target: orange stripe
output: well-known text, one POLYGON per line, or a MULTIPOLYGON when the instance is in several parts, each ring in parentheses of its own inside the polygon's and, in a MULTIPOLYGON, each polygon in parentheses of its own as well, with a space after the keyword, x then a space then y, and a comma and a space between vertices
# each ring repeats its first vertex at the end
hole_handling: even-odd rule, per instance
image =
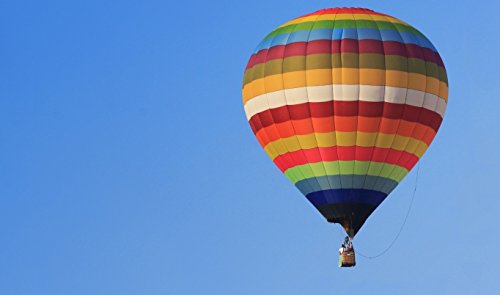
POLYGON ((431 128, 422 124, 400 120, 383 118, 361 117, 349 117, 333 116, 335 117, 314 118, 298 120, 292 120, 281 123, 273 124, 258 131, 256 135, 259 142, 263 147, 272 142, 281 138, 285 138, 297 135, 304 135, 312 133, 324 133, 336 131, 345 132, 361 131, 362 132, 379 132, 387 134, 395 134, 420 140, 429 145, 437 133, 431 128))

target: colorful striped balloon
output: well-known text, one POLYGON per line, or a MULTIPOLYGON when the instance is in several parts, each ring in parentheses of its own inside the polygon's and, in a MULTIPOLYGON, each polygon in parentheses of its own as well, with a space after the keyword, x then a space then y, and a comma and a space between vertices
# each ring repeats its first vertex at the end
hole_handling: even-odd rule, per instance
POLYGON ((438 52, 428 39, 416 29, 399 19, 367 9, 357 8, 333 8, 318 11, 287 22, 270 33, 258 46, 248 62, 243 81, 243 103, 248 120, 255 135, 266 152, 278 167, 321 213, 330 222, 340 223, 351 238, 355 235, 369 216, 415 165, 430 145, 440 126, 446 109, 448 90, 446 70, 438 52))

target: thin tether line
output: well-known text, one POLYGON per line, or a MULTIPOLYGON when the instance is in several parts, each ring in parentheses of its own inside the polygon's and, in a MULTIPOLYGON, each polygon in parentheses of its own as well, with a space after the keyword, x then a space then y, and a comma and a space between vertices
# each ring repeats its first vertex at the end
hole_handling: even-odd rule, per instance
POLYGON ((372 256, 364 254, 358 250, 356 250, 356 253, 360 255, 362 257, 369 259, 374 259, 379 257, 383 255, 389 251, 394 245, 398 239, 404 228, 407 221, 413 205, 416 194, 418 182, 419 173, 420 169, 420 163, 418 163, 417 171, 415 180, 415 184, 410 203, 408 208, 403 222, 398 232, 394 238, 388 246, 381 252, 376 255, 372 256))

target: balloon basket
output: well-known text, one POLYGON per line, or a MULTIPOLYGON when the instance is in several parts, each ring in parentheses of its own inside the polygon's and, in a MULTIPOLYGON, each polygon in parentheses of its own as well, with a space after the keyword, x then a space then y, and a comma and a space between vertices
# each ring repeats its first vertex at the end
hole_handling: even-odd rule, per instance
POLYGON ((345 251, 341 254, 339 258, 340 258, 339 266, 342 267, 354 267, 356 264, 355 258, 355 254, 354 250, 350 250, 352 251, 345 251))

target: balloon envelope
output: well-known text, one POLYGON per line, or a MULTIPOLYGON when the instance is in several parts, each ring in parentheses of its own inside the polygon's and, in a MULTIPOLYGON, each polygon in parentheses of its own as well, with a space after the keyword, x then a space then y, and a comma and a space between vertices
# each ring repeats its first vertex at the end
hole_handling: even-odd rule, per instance
POLYGON ((245 71, 242 90, 244 107, 250 125, 261 146, 287 178, 295 185, 329 222, 340 223, 351 237, 356 234, 369 216, 415 165, 427 149, 438 131, 446 109, 448 90, 446 70, 438 52, 427 38, 415 28, 396 18, 367 9, 355 8, 334 8, 321 10, 292 20, 280 26, 265 37, 252 54, 245 71))

